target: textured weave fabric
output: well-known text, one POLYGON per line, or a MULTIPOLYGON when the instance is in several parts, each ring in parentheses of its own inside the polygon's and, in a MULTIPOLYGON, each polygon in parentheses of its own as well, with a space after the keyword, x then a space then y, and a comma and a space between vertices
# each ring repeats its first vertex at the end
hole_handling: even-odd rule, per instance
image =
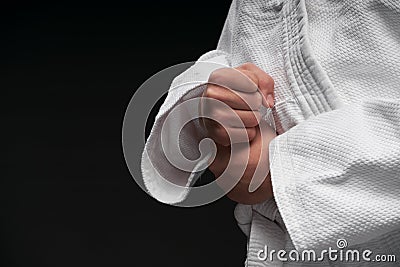
MULTIPOLYGON (((202 57, 201 61, 213 61, 234 67, 247 62, 253 62, 272 76, 275 81, 275 115, 279 136, 270 144, 271 173, 275 199, 254 206, 238 205, 235 214, 238 224, 249 239, 246 266, 313 266, 309 263, 266 262, 258 260, 256 253, 266 244, 277 250, 281 248, 312 249, 320 250, 335 246, 337 239, 346 239, 351 248, 369 249, 376 253, 395 254, 400 262, 400 36, 400 1, 391 0, 347 0, 291 1, 237 0, 232 3, 217 49, 202 57)), ((142 167, 145 181, 150 193, 162 202, 172 203, 182 201, 188 193, 171 191, 161 181, 159 174, 187 185, 194 181, 195 174, 181 173, 160 156, 163 152, 156 146, 163 119, 171 107, 186 97, 192 97, 201 94, 201 87, 191 85, 171 91, 158 116, 146 145, 147 151, 152 151, 153 157, 144 153, 142 167)), ((196 147, 203 136, 201 127, 194 123, 182 137, 183 147, 196 147)), ((196 65, 175 79, 174 84, 184 81, 206 81, 211 70, 196 70, 196 65)), ((393 263, 353 263, 325 261, 313 264, 320 266, 398 266, 393 263)))

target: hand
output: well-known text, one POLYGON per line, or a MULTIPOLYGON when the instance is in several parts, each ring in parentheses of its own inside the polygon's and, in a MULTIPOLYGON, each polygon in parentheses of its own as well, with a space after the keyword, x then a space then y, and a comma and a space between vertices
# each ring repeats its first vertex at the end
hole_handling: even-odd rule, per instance
MULTIPOLYGON (((235 175, 235 169, 242 168, 244 162, 248 157, 247 165, 245 166, 245 170, 239 181, 236 185, 227 195, 231 200, 244 204, 254 204, 262 202, 274 196, 273 194, 269 169, 269 143, 275 136, 275 131, 271 128, 261 128, 257 127, 254 139, 250 142, 250 146, 241 146, 241 144, 233 144, 234 146, 238 146, 235 155, 232 155, 230 166, 234 172, 229 173, 230 176, 235 175), (261 185, 254 192, 250 192, 249 188, 252 181, 262 181, 261 185), (260 165, 256 174, 255 171, 259 163, 260 165), (264 130, 263 134, 260 133, 264 130)), ((210 171, 218 178, 226 169, 231 155, 231 147, 228 147, 217 144, 217 154, 214 160, 209 167, 210 171)))
POLYGON ((274 81, 269 75, 252 63, 247 63, 235 68, 224 68, 214 71, 210 76, 207 87, 202 96, 218 100, 230 106, 229 110, 223 108, 219 105, 212 103, 203 104, 201 108, 203 113, 208 115, 213 119, 203 119, 204 126, 207 130, 209 137, 213 139, 216 143, 225 146, 229 146, 233 143, 247 142, 253 140, 256 134, 256 127, 259 125, 260 115, 259 109, 262 104, 266 107, 273 107, 274 103, 274 81), (235 120, 232 109, 241 120, 242 124, 235 120), (228 135, 228 131, 231 136, 228 135))
POLYGON ((211 119, 204 119, 203 121, 209 136, 217 143, 217 155, 209 168, 217 178, 224 172, 230 159, 232 146, 236 147, 236 152, 232 157, 230 162, 231 166, 241 166, 248 158, 244 173, 240 179, 239 183, 226 195, 233 200, 245 204, 253 204, 261 202, 273 196, 269 170, 268 148, 269 143, 276 134, 270 127, 259 127, 260 117, 259 109, 262 104, 269 107, 274 106, 273 97, 274 83, 271 77, 253 64, 245 64, 235 69, 220 69, 214 72, 210 77, 208 86, 203 95, 203 96, 219 100, 231 107, 243 123, 242 125, 232 123, 234 115, 232 111, 224 110, 215 105, 209 104, 202 107, 210 115, 211 119), (258 164, 260 164, 260 168, 256 173, 256 178, 263 181, 256 191, 249 193, 249 186, 252 180, 258 164), (228 131, 230 135, 233 139, 229 138, 228 131), (250 144, 246 143, 250 140, 250 144), (220 122, 213 121, 213 119, 220 122))

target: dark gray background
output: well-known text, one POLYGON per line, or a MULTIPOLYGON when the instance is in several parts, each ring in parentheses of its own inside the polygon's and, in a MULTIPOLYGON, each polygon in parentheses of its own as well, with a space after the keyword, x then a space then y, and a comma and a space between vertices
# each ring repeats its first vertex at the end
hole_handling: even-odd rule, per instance
MULTIPOLYGON (((2 161, 4 171, 0 184, 1 216, 1 245, 0 266, 243 266, 246 249, 246 239, 237 226, 233 216, 234 203, 225 198, 204 207, 185 209, 160 204, 145 193, 134 183, 124 162, 121 145, 121 127, 125 109, 136 88, 153 74, 171 65, 194 60, 204 53, 215 48, 231 1, 204 1, 131 1, 127 3, 112 1, 108 3, 60 2, 35 4, 18 1, 14 3, 2 3, 0 7, 1 33, 0 49, 1 89, 4 110, 2 114, 6 159, 2 161)), ((211 177, 205 176, 203 182, 211 177)))

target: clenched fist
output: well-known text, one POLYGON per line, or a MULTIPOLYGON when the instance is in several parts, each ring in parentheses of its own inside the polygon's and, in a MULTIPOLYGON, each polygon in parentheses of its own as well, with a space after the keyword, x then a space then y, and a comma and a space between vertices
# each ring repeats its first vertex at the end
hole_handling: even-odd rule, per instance
MULTIPOLYGON (((247 161, 244 172, 238 184, 228 193, 228 197, 235 201, 245 204, 255 204, 272 197, 272 188, 270 180, 268 150, 270 141, 275 137, 275 132, 269 127, 260 127, 261 118, 259 108, 263 106, 272 108, 274 104, 274 81, 269 75, 252 63, 247 63, 235 68, 224 68, 214 71, 210 76, 207 87, 202 96, 217 100, 225 104, 227 109, 206 100, 201 106, 202 114, 207 113, 209 117, 202 120, 209 137, 214 140, 217 146, 217 155, 209 168, 217 178, 224 172, 228 165, 229 159, 234 171, 235 166, 247 161), (261 174, 262 179, 254 192, 248 189, 252 179, 261 174), (235 154, 231 155, 231 146, 236 146, 235 154), (257 164, 259 168, 256 172, 257 164)), ((237 173, 230 173, 231 177, 237 173)))

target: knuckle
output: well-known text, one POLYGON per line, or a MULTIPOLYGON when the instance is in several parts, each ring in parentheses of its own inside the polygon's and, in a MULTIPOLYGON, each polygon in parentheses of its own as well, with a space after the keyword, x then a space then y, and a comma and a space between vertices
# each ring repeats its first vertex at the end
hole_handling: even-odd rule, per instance
POLYGON ((275 84, 275 82, 273 78, 268 74, 266 74, 265 77, 266 78, 261 81, 265 84, 263 85, 269 87, 274 88, 275 84))
POLYGON ((211 73, 209 77, 208 82, 215 84, 221 84, 222 80, 223 81, 225 74, 224 68, 220 68, 220 69, 215 70, 211 73))
POLYGON ((208 82, 212 83, 219 75, 218 70, 214 70, 209 76, 208 82))
POLYGON ((246 78, 248 78, 246 79, 252 82, 257 81, 257 76, 252 72, 248 70, 247 69, 244 73, 246 78))
POLYGON ((203 97, 206 97, 211 98, 215 100, 218 100, 222 102, 226 102, 227 95, 224 93, 224 89, 221 87, 217 85, 209 84, 206 89, 204 93, 203 92, 203 97))
POLYGON ((207 86, 207 87, 203 95, 203 96, 213 98, 214 95, 215 97, 216 93, 216 87, 211 84, 210 84, 208 85, 207 86))

